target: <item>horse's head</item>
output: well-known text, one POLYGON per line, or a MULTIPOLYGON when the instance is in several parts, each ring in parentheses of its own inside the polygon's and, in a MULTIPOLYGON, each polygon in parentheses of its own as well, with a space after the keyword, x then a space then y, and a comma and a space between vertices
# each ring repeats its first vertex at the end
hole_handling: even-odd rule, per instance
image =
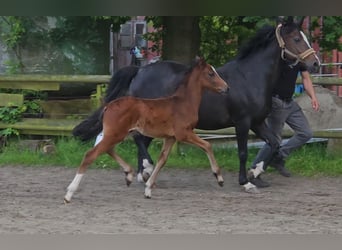
POLYGON ((298 24, 294 22, 293 18, 289 17, 287 20, 283 20, 277 27, 276 30, 276 36, 280 47, 282 51, 281 53, 282 59, 288 61, 290 64, 295 65, 299 63, 305 64, 310 72, 317 72, 320 65, 320 62, 314 50, 310 45, 305 35, 298 24))
POLYGON ((222 79, 217 72, 213 66, 205 62, 206 61, 202 58, 197 57, 195 67, 199 69, 200 71, 199 81, 202 86, 207 89, 210 90, 220 93, 222 93, 226 92, 229 88, 229 87, 225 80, 222 79))

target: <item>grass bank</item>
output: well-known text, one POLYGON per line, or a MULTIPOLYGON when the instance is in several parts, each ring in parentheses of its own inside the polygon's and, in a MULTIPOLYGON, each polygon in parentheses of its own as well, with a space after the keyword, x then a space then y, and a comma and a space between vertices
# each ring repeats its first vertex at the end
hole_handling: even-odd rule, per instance
MULTIPOLYGON (((40 152, 19 148, 16 141, 11 141, 7 147, 3 148, 0 154, 0 165, 18 165, 41 166, 56 166, 77 167, 80 163, 85 152, 92 147, 92 143, 82 143, 72 138, 59 138, 55 140, 56 152, 50 155, 45 155, 40 152)), ((294 175, 312 176, 316 175, 333 176, 338 176, 342 175, 342 156, 334 154, 330 154, 326 152, 326 145, 322 144, 306 145, 291 155, 287 161, 287 166, 294 175)), ((180 168, 195 168, 210 169, 208 160, 204 152, 194 147, 180 144, 170 156, 165 167, 180 168)), ((238 171, 239 165, 237 150, 235 147, 214 147, 214 152, 217 160, 220 166, 227 171, 238 171)), ((135 144, 130 140, 126 140, 117 146, 116 150, 122 157, 136 169, 137 161, 137 150, 135 144)), ((102 155, 92 164, 91 168, 119 168, 118 164, 106 155, 102 155)), ((149 149, 153 159, 157 160, 162 142, 155 140, 149 149)), ((259 149, 253 148, 249 148, 249 157, 247 166, 250 166, 251 162, 259 149)))

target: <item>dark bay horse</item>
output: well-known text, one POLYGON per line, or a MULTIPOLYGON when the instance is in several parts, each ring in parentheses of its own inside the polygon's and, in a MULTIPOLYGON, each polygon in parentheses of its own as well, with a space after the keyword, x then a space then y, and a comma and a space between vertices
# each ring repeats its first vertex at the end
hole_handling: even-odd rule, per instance
MULTIPOLYGON (((246 192, 257 192, 256 187, 248 181, 246 171, 248 133, 250 129, 258 136, 269 144, 274 153, 277 144, 273 135, 263 123, 271 108, 272 91, 281 73, 279 66, 282 59, 290 64, 305 63, 310 71, 316 71, 319 66, 319 61, 314 51, 310 46, 305 36, 298 25, 290 18, 276 27, 266 26, 260 29, 254 37, 240 51, 235 59, 216 69, 220 76, 231 85, 228 95, 221 95, 205 91, 203 95, 199 111, 199 120, 196 128, 207 130, 213 130, 230 127, 235 127, 238 146, 238 154, 240 162, 239 177, 239 184, 244 186, 246 192)), ((104 101, 108 102, 123 95, 129 95, 148 98, 155 98, 172 94, 179 84, 184 74, 187 70, 187 66, 175 62, 163 61, 137 68, 133 66, 123 68, 113 75, 104 101)), ((101 110, 94 113, 74 128, 74 135, 84 140, 92 139, 102 131, 102 125, 98 118, 101 110)), ((152 160, 148 153, 147 148, 152 139, 139 135, 134 135, 138 148, 138 172, 143 173, 146 179, 153 166, 152 160)))
POLYGON ((84 173, 89 165, 101 154, 106 153, 119 163, 126 175, 126 182, 129 186, 133 178, 133 170, 114 150, 115 145, 122 141, 131 131, 136 131, 144 135, 156 138, 163 138, 163 146, 156 166, 146 184, 145 193, 145 198, 151 198, 151 189, 155 182, 158 173, 165 163, 173 144, 178 141, 196 145, 206 152, 214 175, 217 179, 219 185, 223 186, 223 178, 209 143, 201 138, 193 132, 198 120, 198 111, 202 95, 204 89, 219 93, 224 93, 228 89, 228 85, 218 74, 212 66, 208 64, 202 59, 198 59, 196 64, 186 73, 184 78, 176 91, 172 96, 154 99, 145 99, 129 96, 123 97, 110 102, 103 108, 103 138, 98 144, 86 153, 74 179, 69 186, 64 199, 66 203, 70 202, 72 195, 77 189, 84 173))

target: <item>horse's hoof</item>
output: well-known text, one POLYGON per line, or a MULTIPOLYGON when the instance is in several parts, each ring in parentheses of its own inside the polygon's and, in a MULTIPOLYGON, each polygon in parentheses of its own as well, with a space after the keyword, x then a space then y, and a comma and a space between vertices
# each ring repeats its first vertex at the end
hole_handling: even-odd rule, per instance
POLYGON ((221 187, 225 186, 224 185, 224 181, 218 181, 218 185, 221 187))
POLYGON ((143 177, 141 173, 138 173, 137 178, 137 182, 140 183, 144 183, 145 182, 143 177))
POLYGON ((70 200, 67 200, 65 197, 64 200, 64 204, 69 204, 70 202, 70 200))
POLYGON ((244 189, 245 192, 249 193, 256 194, 260 193, 259 189, 254 185, 252 183, 248 182, 247 184, 243 185, 244 189))
POLYGON ((150 177, 150 174, 144 171, 142 175, 142 178, 145 183, 147 182, 150 177))
POLYGON ((255 177, 254 176, 254 172, 251 170, 250 169, 247 173, 247 176, 248 180, 254 179, 255 177))

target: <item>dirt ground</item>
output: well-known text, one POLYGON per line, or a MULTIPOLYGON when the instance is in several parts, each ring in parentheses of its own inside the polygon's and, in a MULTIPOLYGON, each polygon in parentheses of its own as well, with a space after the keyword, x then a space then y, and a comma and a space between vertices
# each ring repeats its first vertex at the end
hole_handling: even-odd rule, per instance
POLYGON ((76 234, 92 233, 113 234, 148 234, 152 233, 183 234, 261 233, 310 234, 342 234, 342 178, 329 178, 325 177, 309 178, 296 176, 289 178, 283 177, 274 172, 264 174, 264 179, 271 183, 271 187, 264 189, 258 194, 249 194, 242 191, 237 183, 237 174, 224 171, 225 186, 220 188, 209 170, 184 170, 167 168, 162 170, 157 181, 157 188, 152 191, 152 199, 144 199, 144 185, 135 180, 129 188, 125 184, 123 171, 118 170, 92 169, 88 170, 70 204, 64 205, 63 200, 66 188, 74 176, 76 170, 63 167, 39 167, 5 166, 0 168, 0 234, 16 233, 23 234, 65 234, 69 233, 76 234))

